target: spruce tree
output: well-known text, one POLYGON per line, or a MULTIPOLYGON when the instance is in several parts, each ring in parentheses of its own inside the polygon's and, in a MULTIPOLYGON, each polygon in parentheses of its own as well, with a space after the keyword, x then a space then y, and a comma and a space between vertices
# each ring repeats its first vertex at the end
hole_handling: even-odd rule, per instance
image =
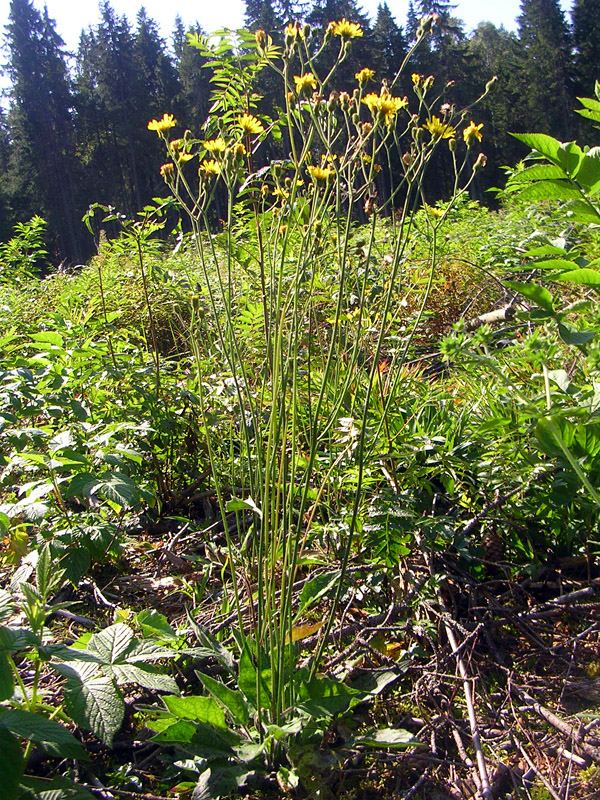
POLYGON ((574 101, 572 82, 572 70, 570 52, 570 37, 563 12, 557 0, 521 0, 521 13, 518 19, 518 33, 521 46, 521 70, 525 79, 522 88, 522 104, 526 110, 525 129, 541 132, 550 133, 560 139, 567 139, 572 133, 572 110, 574 101))
POLYGON ((9 122, 12 145, 9 173, 15 211, 19 218, 25 219, 35 214, 45 217, 55 238, 54 257, 59 259, 79 260, 82 254, 81 243, 82 228, 75 190, 76 161, 73 136, 72 101, 64 50, 64 44, 46 10, 41 14, 30 0, 11 0, 9 19, 6 29, 8 50, 7 72, 11 81, 9 122))
POLYGON ((575 89, 578 96, 592 96, 596 79, 600 81, 600 0, 574 0, 571 11, 574 54, 574 69, 575 89))
POLYGON ((406 54, 407 46, 401 27, 395 21, 386 2, 378 6, 376 20, 373 28, 371 37, 373 49, 374 66, 379 77, 391 80, 395 76, 401 65, 406 54))

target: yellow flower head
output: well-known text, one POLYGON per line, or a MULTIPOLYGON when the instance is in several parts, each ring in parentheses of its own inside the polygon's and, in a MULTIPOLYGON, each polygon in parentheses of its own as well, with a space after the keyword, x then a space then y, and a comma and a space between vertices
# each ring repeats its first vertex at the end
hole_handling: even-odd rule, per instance
POLYGON ((199 171, 206 176, 219 175, 221 171, 221 167, 217 161, 213 159, 205 160, 200 163, 199 171))
POLYGON ((257 29, 254 34, 256 43, 258 47, 262 48, 267 44, 267 39, 265 31, 261 29, 257 29))
POLYGON ((202 143, 204 147, 208 152, 213 153, 221 154, 225 152, 227 145, 225 141, 222 137, 218 137, 218 138, 210 140, 204 141, 202 143))
POLYGON ((394 97, 389 94, 378 95, 375 93, 370 93, 361 101, 366 104, 376 122, 382 119, 389 125, 394 119, 398 111, 408 105, 407 98, 394 97))
POLYGON ((469 148, 476 140, 481 141, 482 137, 481 128, 483 127, 483 123, 476 125, 472 120, 469 125, 463 130, 463 136, 464 140, 469 148))
POLYGON ((171 163, 166 163, 160 166, 160 173, 164 180, 168 182, 173 179, 174 171, 174 165, 171 163))
POLYGON ((305 39, 305 34, 303 29, 298 22, 294 22, 287 25, 284 31, 285 40, 287 45, 291 45, 299 38, 303 40, 305 39))
POLYGON ((421 81, 422 80, 424 76, 418 73, 412 73, 412 79, 413 85, 417 86, 420 85, 421 81))
POLYGON ((367 82, 373 80, 375 75, 375 71, 368 68, 364 68, 355 74, 355 78, 361 87, 366 85, 367 82))
POLYGON ((423 126, 431 135, 432 139, 438 140, 439 139, 454 139, 456 132, 452 126, 442 121, 441 119, 434 115, 431 119, 426 121, 423 126))
POLYGON ((147 126, 148 130, 156 131, 159 136, 164 132, 175 126, 177 122, 172 114, 165 113, 161 120, 152 119, 147 126))
POLYGON ((296 92, 298 95, 305 94, 306 96, 310 96, 312 92, 317 89, 317 83, 314 75, 311 71, 301 76, 294 76, 294 80, 296 92))
POLYGON ((241 143, 237 143, 232 146, 231 150, 235 159, 241 161, 246 154, 246 150, 245 146, 241 143))
POLYGON ((314 183, 318 185, 323 185, 327 183, 330 178, 334 175, 334 169, 330 167, 321 167, 308 165, 307 170, 314 183))
POLYGON ((343 18, 339 21, 330 23, 328 29, 333 35, 341 37, 342 41, 346 42, 354 38, 363 37, 363 31, 359 24, 350 22, 343 18))
POLYGON ((239 117, 238 118, 238 124, 244 134, 252 135, 255 134, 260 134, 264 132, 264 127, 260 121, 255 117, 246 113, 239 117))

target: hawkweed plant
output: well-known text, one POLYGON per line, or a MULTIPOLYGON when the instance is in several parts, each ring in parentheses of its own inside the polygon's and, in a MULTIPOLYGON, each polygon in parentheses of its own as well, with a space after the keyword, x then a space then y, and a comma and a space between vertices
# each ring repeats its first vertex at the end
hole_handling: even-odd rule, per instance
POLYGON ((365 481, 393 479, 393 461, 385 425, 402 382, 409 348, 425 312, 436 269, 438 233, 454 203, 485 164, 485 156, 472 157, 471 148, 482 139, 481 125, 471 119, 471 108, 461 111, 443 101, 448 86, 437 93, 433 76, 411 75, 412 98, 397 92, 413 52, 430 32, 436 18, 423 18, 416 41, 395 78, 378 86, 374 71, 366 66, 356 74, 354 86, 338 86, 337 77, 355 38, 362 36, 360 25, 343 20, 331 23, 320 37, 308 25, 288 24, 280 50, 264 31, 223 33, 217 44, 194 35, 189 42, 210 57, 216 89, 203 137, 170 138, 177 121, 169 113, 147 125, 164 141, 168 158, 160 173, 190 221, 205 284, 194 300, 190 330, 206 434, 214 423, 209 353, 226 372, 232 411, 229 438, 206 436, 216 492, 227 538, 230 573, 239 629, 235 639, 255 663, 257 727, 266 736, 268 724, 281 724, 298 702, 299 683, 307 674, 296 670, 299 617, 293 586, 306 560, 311 527, 331 498, 334 474, 344 474, 342 490, 353 494, 350 514, 340 521, 339 562, 330 611, 320 624, 319 641, 310 659, 309 680, 315 677, 345 584, 344 580, 364 509, 365 481), (442 212, 428 214, 429 264, 417 310, 400 342, 390 334, 404 314, 403 288, 416 208, 426 205, 422 182, 436 150, 448 149, 454 175, 453 194, 442 212), (262 69, 272 70, 282 85, 286 106, 277 120, 261 114, 252 83, 262 69), (259 290, 260 304, 250 304, 244 299, 247 285, 259 290), (357 245, 354 236, 357 222, 366 222, 367 236, 357 245), (382 287, 375 304, 368 301, 375 276, 382 287), (333 65, 322 71, 323 53, 334 50, 333 65), (322 275, 334 266, 335 285, 326 284, 322 275), (215 235, 215 208, 220 209, 222 233, 215 235), (392 164, 401 164, 400 180, 392 181, 392 164), (262 158, 264 151, 285 153, 278 160, 262 158), (236 512, 237 530, 228 523, 236 512))

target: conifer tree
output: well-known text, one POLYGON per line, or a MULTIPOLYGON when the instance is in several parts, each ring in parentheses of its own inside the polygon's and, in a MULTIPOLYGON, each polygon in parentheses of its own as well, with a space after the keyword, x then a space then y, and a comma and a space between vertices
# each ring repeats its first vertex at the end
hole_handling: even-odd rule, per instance
POLYGON ((571 11, 574 54, 574 75, 575 91, 578 96, 591 96, 594 89, 595 81, 600 79, 600 0, 574 0, 571 11))
POLYGON ((570 37, 563 12, 557 0, 521 0, 521 13, 518 19, 518 33, 521 46, 521 69, 524 79, 522 89, 522 104, 525 108, 524 130, 550 133, 561 140, 570 137, 572 126, 572 110, 574 102, 572 87, 572 72, 570 54, 570 37))
POLYGON ((376 20, 373 28, 371 37, 373 53, 373 63, 380 78, 393 79, 400 67, 407 51, 407 45, 401 28, 394 19, 386 2, 378 6, 376 20))
POLYGON ((36 213, 46 218, 55 237, 56 258, 80 259, 82 229, 75 191, 75 162, 71 111, 72 103, 63 42, 46 10, 40 14, 30 0, 11 0, 9 20, 6 30, 9 55, 7 69, 12 84, 9 120, 12 149, 9 172, 15 212, 18 218, 25 219, 36 213))

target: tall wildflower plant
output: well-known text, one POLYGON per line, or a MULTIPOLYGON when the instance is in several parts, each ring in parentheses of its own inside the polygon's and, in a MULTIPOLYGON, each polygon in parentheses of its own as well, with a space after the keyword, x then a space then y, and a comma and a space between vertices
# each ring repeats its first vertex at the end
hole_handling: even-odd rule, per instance
POLYGON ((474 158, 472 147, 483 135, 469 112, 444 103, 445 87, 438 93, 432 76, 412 75, 412 98, 401 95, 397 87, 413 52, 430 31, 435 19, 423 19, 417 40, 394 79, 380 86, 368 65, 356 74, 355 86, 338 86, 335 76, 362 28, 345 20, 331 23, 322 37, 300 24, 287 25, 282 52, 263 31, 222 34, 217 44, 195 36, 189 41, 210 57, 216 87, 204 137, 170 138, 176 122, 169 114, 148 124, 165 142, 168 160, 160 170, 165 181, 189 217, 206 282, 195 302, 191 334, 215 486, 226 531, 241 662, 252 665, 255 682, 253 697, 259 728, 267 737, 268 725, 282 724, 317 672, 343 589, 345 575, 361 523, 366 484, 395 477, 388 422, 404 377, 407 354, 424 313, 435 273, 438 235, 453 202, 467 188, 486 157, 474 158), (352 494, 351 510, 340 522, 337 541, 339 566, 330 585, 334 597, 328 617, 320 623, 319 640, 307 670, 297 670, 296 649, 301 611, 293 594, 299 568, 307 562, 309 534, 327 506, 331 516, 335 490, 352 494), (437 148, 449 149, 454 172, 454 192, 445 210, 428 215, 430 250, 427 276, 417 310, 401 339, 392 336, 404 312, 403 293, 414 210, 424 204, 423 178, 437 148), (232 402, 229 440, 209 436, 215 414, 207 346, 218 360, 232 402), (281 83, 286 106, 277 120, 259 114, 254 80, 262 69, 272 70, 281 83), (338 53, 332 68, 321 72, 322 54, 331 47, 338 53), (283 150, 285 158, 261 163, 261 154, 273 146, 283 150), (366 234, 358 245, 354 233, 357 221, 366 221, 366 234), (258 304, 245 300, 249 283, 261 298, 258 304), (335 287, 326 286, 322 273, 335 271, 335 287), (375 276, 382 288, 375 302, 370 302, 375 276), (216 205, 224 232, 214 235, 216 205), (400 179, 393 183, 391 164, 401 164, 400 179), (323 297, 329 292, 334 302, 324 311, 323 297), (229 524, 235 512, 237 529, 229 524))

